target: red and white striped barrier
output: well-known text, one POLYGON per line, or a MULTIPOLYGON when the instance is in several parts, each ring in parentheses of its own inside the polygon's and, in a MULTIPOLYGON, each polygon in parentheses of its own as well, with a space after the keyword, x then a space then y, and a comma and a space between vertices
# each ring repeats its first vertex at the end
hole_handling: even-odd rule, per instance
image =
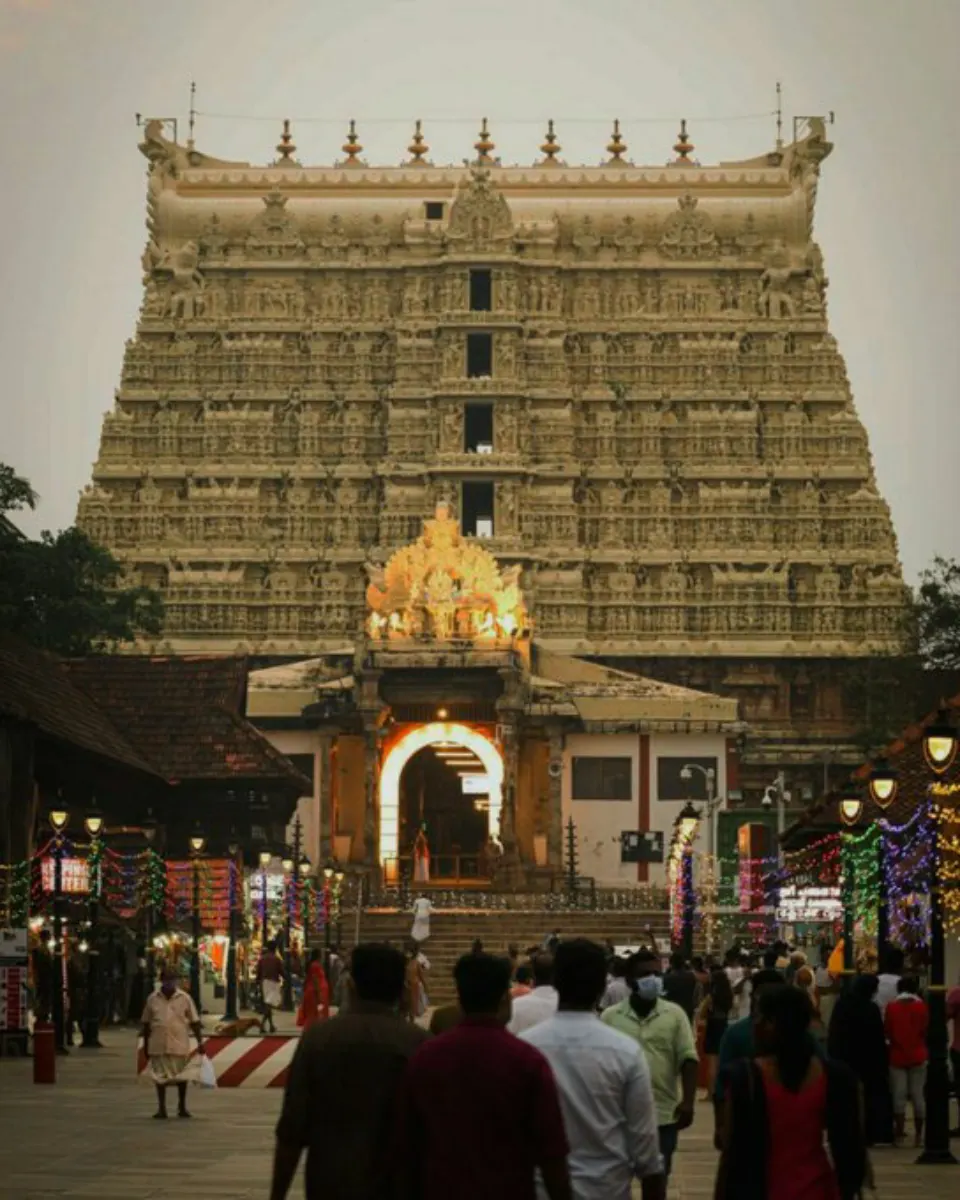
MULTIPOLYGON (((257 1037, 238 1037, 210 1036, 204 1040, 205 1051, 214 1067, 218 1087, 280 1088, 285 1086, 290 1064, 299 1041, 297 1036, 269 1035, 257 1037)), ((141 1041, 138 1045, 138 1075, 142 1077, 149 1074, 149 1063, 141 1041)))

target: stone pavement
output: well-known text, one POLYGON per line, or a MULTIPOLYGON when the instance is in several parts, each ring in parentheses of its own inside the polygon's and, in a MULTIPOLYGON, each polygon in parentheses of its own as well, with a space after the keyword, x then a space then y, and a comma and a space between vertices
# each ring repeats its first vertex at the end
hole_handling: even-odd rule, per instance
MULTIPOLYGON (((276 1090, 227 1089, 210 1092, 193 1088, 190 1098, 194 1121, 152 1121, 154 1090, 134 1078, 135 1030, 107 1031, 103 1051, 75 1052, 58 1062, 58 1084, 48 1087, 34 1086, 30 1060, 0 1060, 0 1195, 5 1200, 99 1197, 103 1200, 169 1200, 264 1199, 268 1193, 275 1123, 282 1095, 276 1090)), ((880 1200, 952 1200, 960 1195, 960 1168, 921 1168, 913 1165, 913 1150, 881 1150, 874 1153, 880 1200)), ((670 1200, 707 1200, 711 1197, 716 1159, 711 1140, 712 1122, 708 1104, 700 1103, 695 1128, 682 1135, 670 1200)), ((303 1195, 299 1179, 290 1195, 303 1195)))

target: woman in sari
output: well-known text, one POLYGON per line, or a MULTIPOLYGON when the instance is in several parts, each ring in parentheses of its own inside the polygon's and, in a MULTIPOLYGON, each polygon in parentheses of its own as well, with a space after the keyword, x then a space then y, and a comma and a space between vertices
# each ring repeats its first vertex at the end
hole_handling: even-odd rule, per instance
POLYGON ((319 949, 314 949, 311 954, 304 983, 303 994, 297 1017, 297 1024, 305 1030, 318 1021, 329 1019, 329 985, 321 962, 319 949))

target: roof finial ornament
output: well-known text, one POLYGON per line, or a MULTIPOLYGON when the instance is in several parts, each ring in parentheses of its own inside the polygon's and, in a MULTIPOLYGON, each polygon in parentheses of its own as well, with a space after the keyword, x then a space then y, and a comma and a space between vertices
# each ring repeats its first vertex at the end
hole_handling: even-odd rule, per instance
POLYGON ((555 135, 553 119, 549 119, 547 131, 545 139, 540 148, 545 157, 540 165, 549 166, 557 165, 558 160, 558 156, 562 148, 555 135))
POLYGON ((277 165, 283 165, 291 162, 296 149, 290 131, 291 123, 290 119, 284 119, 281 137, 276 149, 279 157, 277 161, 277 165))
POLYGON ((625 154, 627 150, 627 145, 621 136, 619 119, 615 119, 613 125, 613 130, 611 139, 606 148, 610 156, 609 163, 623 163, 625 154))
POLYGON ((343 166, 358 166, 362 165, 359 156, 363 149, 356 133, 356 122, 352 118, 349 123, 349 131, 345 142, 342 147, 343 151, 347 156, 343 166))
POLYGON ((486 166, 495 165, 496 160, 492 157, 491 153, 495 148, 495 144, 491 139, 488 127, 488 119, 484 116, 478 141, 474 144, 474 148, 477 152, 476 164, 486 166))
POLYGON ((689 140, 687 133, 687 124, 686 119, 681 119, 681 126, 678 140, 673 148, 677 156, 676 165, 694 165, 690 155, 695 148, 694 144, 689 140))
POLYGON ((408 151, 411 156, 411 164, 422 164, 431 147, 426 143, 422 133, 422 121, 418 118, 415 123, 415 131, 411 142, 408 147, 408 151))

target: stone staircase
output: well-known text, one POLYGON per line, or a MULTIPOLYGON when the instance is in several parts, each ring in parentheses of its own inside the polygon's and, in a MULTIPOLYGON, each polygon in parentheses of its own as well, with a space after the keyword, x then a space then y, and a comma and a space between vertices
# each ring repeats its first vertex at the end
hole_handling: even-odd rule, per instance
MULTIPOLYGON (((447 1003, 455 998, 452 970, 458 958, 470 950, 475 939, 480 939, 485 950, 494 953, 505 953, 509 945, 514 944, 522 950, 541 943, 551 931, 558 930, 561 937, 585 937, 600 942, 610 939, 614 944, 636 944, 645 939, 648 926, 658 939, 668 939, 668 917, 666 911, 511 911, 439 910, 431 916, 431 935, 423 949, 432 964, 426 987, 431 1005, 447 1003)), ((412 926, 412 916, 409 912, 368 909, 361 914, 358 938, 362 941, 386 941, 398 946, 406 945, 412 926)), ((344 927, 345 943, 352 946, 355 932, 354 913, 344 927)))

